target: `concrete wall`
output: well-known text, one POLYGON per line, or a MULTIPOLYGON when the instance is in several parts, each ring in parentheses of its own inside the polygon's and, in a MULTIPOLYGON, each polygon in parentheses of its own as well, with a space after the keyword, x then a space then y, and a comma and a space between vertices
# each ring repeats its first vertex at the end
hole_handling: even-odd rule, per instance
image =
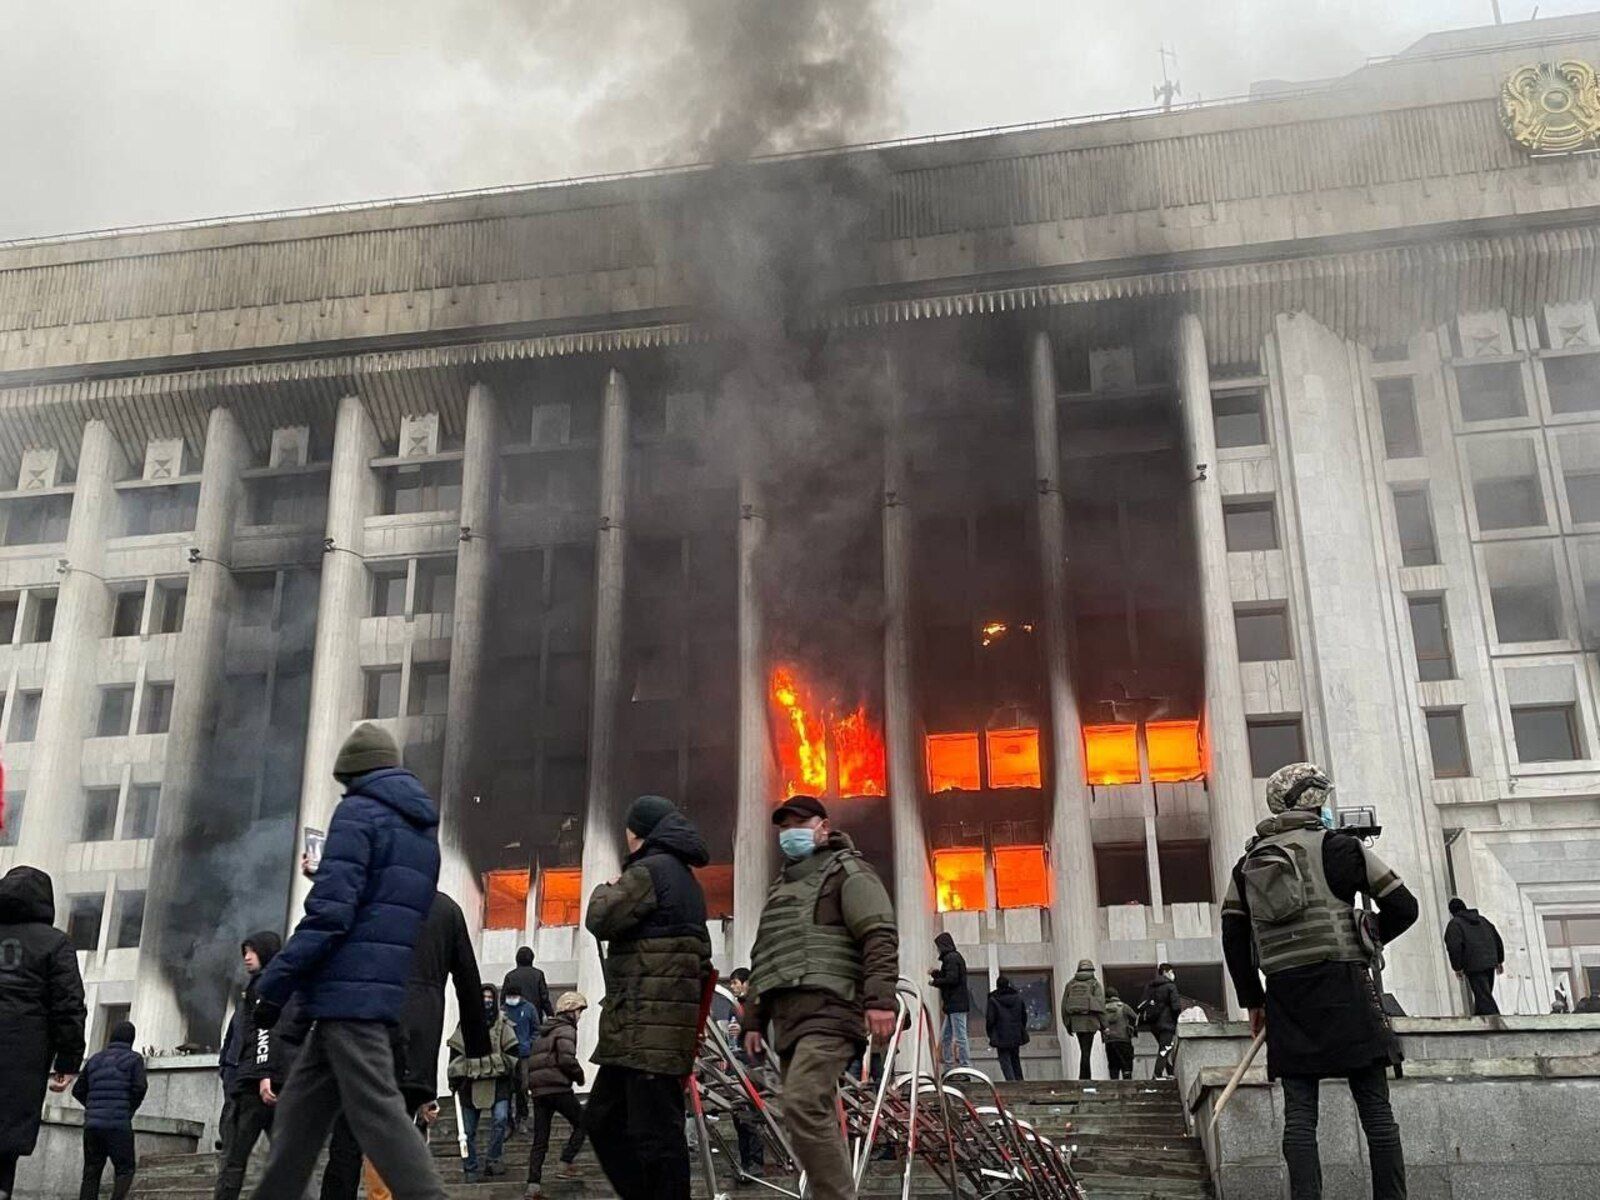
MULTIPOLYGON (((1397 1019, 1407 1057, 1404 1078, 1391 1081, 1391 1095, 1404 1140, 1411 1197, 1565 1200, 1593 1197, 1600 1174, 1600 1139, 1595 1138, 1597 1105, 1600 1101, 1600 1016, 1533 1016, 1478 1019, 1397 1019)), ((1194 1128, 1201 1135, 1220 1200, 1277 1200, 1287 1189, 1280 1149, 1283 1119, 1281 1090, 1266 1081, 1263 1063, 1254 1065, 1213 1131, 1209 1129, 1215 1103, 1250 1041, 1245 1025, 1181 1026, 1178 1083, 1194 1128)), ((1326 1200, 1355 1200, 1371 1195, 1365 1147, 1346 1087, 1337 1081, 1323 1084, 1320 1130, 1326 1200)))
MULTIPOLYGON (((14 1195, 32 1200, 74 1200, 79 1194, 82 1165, 82 1109, 48 1108, 34 1153, 19 1163, 14 1195)), ((134 1122, 137 1155, 193 1153, 202 1146, 202 1126, 197 1122, 139 1115, 134 1122)), ((113 1176, 109 1162, 102 1175, 102 1192, 108 1191, 113 1176)))

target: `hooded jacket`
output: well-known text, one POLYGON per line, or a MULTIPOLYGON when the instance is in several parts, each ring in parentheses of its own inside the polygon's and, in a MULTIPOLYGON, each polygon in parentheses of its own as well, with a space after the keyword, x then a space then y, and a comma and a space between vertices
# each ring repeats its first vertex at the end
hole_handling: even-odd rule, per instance
POLYGON ((287 945, 260 974, 259 998, 281 1007, 297 989, 310 1019, 375 1020, 397 1025, 404 1010, 413 953, 435 894, 440 864, 437 809, 414 774, 402 768, 384 768, 352 778, 330 822, 323 857, 301 919, 287 945))
POLYGON ((1452 970, 1467 972, 1493 971, 1504 962, 1503 942, 1494 924, 1476 910, 1468 908, 1452 916, 1446 929, 1444 939, 1452 970))
POLYGON ((267 968, 282 948, 282 939, 276 932, 265 930, 251 935, 241 943, 241 951, 247 948, 255 949, 261 964, 260 970, 250 976, 241 990, 230 1027, 231 1040, 237 1049, 228 1095, 257 1090, 261 1079, 271 1080, 274 1091, 279 1091, 286 1080, 293 1057, 305 1032, 298 1001, 292 1000, 282 1018, 270 1029, 259 1028, 255 1018, 259 995, 259 984, 267 968))
POLYGON ((530 1097, 569 1092, 574 1085, 581 1085, 586 1077, 576 1051, 578 1011, 553 1016, 544 1021, 535 1039, 528 1059, 527 1084, 530 1097))
POLYGON ((702 889, 692 870, 709 862, 709 851, 693 823, 675 810, 662 817, 627 863, 616 883, 597 886, 591 894, 585 922, 589 932, 607 946, 603 956, 605 989, 593 1062, 658 1074, 686 1076, 692 1068, 698 1045, 700 1011, 712 956, 702 889))
POLYGON ((1175 982, 1159 972, 1145 987, 1137 1008, 1140 1024, 1157 1034, 1158 1039, 1165 1041, 1164 1035, 1174 1033, 1182 1006, 1180 995, 1175 982))
POLYGON ((1079 962, 1075 973, 1064 989, 1061 1004, 1062 1020, 1071 1034, 1098 1033, 1104 1024, 1105 1001, 1103 988, 1091 960, 1085 959, 1079 962))
POLYGON ((53 1072, 76 1074, 82 1062, 86 1013, 83 986, 75 952, 66 934, 54 927, 55 910, 51 877, 30 866, 17 866, 0 879, 0 1155, 25 1155, 34 1151, 49 1074, 53 1072))
POLYGON ((952 935, 943 931, 935 938, 935 946, 939 953, 939 966, 930 975, 931 983, 939 989, 943 1014, 965 1014, 971 1009, 967 983, 967 968, 964 958, 957 949, 952 935))
POLYGON ((534 956, 530 947, 523 947, 517 950, 515 967, 506 974, 502 983, 501 994, 514 985, 521 993, 525 1002, 533 1008, 536 1021, 554 1014, 548 987, 543 971, 534 965, 534 956))
POLYGON ((130 1130, 133 1115, 143 1102, 147 1091, 147 1079, 144 1058, 131 1047, 137 1032, 131 1022, 123 1021, 113 1028, 106 1048, 89 1058, 72 1089, 73 1096, 85 1110, 85 1128, 130 1130))
POLYGON ((478 1109, 487 1109, 511 1096, 511 1085, 519 1058, 519 1046, 516 1032, 500 1007, 498 990, 491 984, 482 987, 495 998, 487 1003, 480 996, 478 1002, 486 1023, 490 1009, 496 1014, 493 1023, 488 1025, 488 1054, 480 1056, 469 1056, 466 1051, 466 1040, 462 1026, 458 1025, 448 1042, 450 1054, 447 1070, 447 1077, 453 1090, 460 1093, 464 1102, 478 1109))
POLYGON ((986 1038, 994 1049, 1015 1049, 1029 1043, 1028 1016, 1025 1001, 1006 976, 999 976, 996 987, 987 998, 985 1025, 986 1038))

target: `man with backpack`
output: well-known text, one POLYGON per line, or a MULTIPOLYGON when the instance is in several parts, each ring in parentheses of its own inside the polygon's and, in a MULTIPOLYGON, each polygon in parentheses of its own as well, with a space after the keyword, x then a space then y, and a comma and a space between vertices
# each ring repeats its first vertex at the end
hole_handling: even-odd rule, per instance
POLYGON ((1157 976, 1146 985, 1137 1008, 1139 1025, 1152 1033, 1157 1045, 1157 1053, 1153 1067, 1152 1079, 1174 1076, 1174 1053, 1179 1015, 1182 1009, 1182 1001, 1175 983, 1175 972, 1171 963, 1159 963, 1157 976))
POLYGON ((1084 959, 1079 961, 1077 971, 1065 987, 1062 998, 1062 1017, 1067 1029, 1077 1039, 1080 1049, 1079 1080, 1092 1079, 1091 1055, 1095 1036, 1102 1031, 1105 1006, 1105 997, 1092 960, 1084 959))
POLYGON ((1404 1200, 1406 1183, 1400 1132, 1389 1102, 1386 1071, 1403 1059, 1372 978, 1371 963, 1384 946, 1417 921, 1418 904, 1396 874, 1357 838, 1330 830, 1332 780, 1313 763, 1297 763, 1279 769, 1268 781, 1265 798, 1271 811, 1235 868, 1221 911, 1224 956, 1240 1003, 1249 1009, 1252 1033, 1266 1032, 1268 1078, 1282 1082, 1284 1101, 1283 1149, 1292 1200, 1315 1200, 1323 1194, 1316 1129, 1320 1080, 1333 1077, 1347 1080, 1366 1138, 1375 1200, 1404 1200), (1375 921, 1355 907, 1356 893, 1372 897, 1378 910, 1375 921))
POLYGON ((1500 1011, 1493 995, 1494 975, 1504 972, 1504 948, 1502 939, 1493 923, 1459 898, 1452 898, 1447 906, 1451 915, 1444 939, 1451 966, 1458 978, 1465 978, 1471 990, 1474 1016, 1498 1015, 1500 1011))
POLYGON ((97 1200, 106 1160, 112 1161, 114 1174, 112 1200, 122 1200, 131 1192, 136 1168, 135 1145, 132 1119, 147 1093, 147 1077, 144 1058, 132 1048, 137 1036, 132 1023, 124 1020, 113 1027, 107 1047, 89 1058, 73 1087, 72 1095, 85 1109, 83 1137, 83 1168, 79 1200, 97 1200))
POLYGON ((1134 1037, 1138 1023, 1138 1016, 1134 1009, 1123 1001, 1115 987, 1107 986, 1105 990, 1105 1008, 1102 1031, 1111 1079, 1133 1079, 1134 1037))

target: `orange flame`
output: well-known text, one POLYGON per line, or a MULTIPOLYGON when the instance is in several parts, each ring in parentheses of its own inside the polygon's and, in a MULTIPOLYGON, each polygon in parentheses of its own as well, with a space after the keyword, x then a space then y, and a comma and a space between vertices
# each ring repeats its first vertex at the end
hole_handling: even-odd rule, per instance
POLYGON ((793 666, 781 664, 772 671, 770 690, 777 730, 778 753, 782 770, 782 795, 787 796, 799 792, 822 795, 830 793, 845 796, 881 796, 886 794, 886 750, 881 733, 870 720, 863 702, 841 717, 824 710, 793 666))

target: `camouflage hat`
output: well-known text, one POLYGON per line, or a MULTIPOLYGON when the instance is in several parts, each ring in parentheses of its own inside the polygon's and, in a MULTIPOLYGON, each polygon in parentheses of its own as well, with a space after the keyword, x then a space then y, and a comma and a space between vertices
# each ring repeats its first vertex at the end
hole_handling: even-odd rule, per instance
POLYGON ((1275 814, 1298 808, 1321 808, 1325 794, 1332 791, 1334 784, 1319 766, 1306 761, 1283 766, 1273 773, 1267 782, 1265 795, 1268 808, 1275 814))
POLYGON ((573 991, 561 994, 556 1002, 555 1010, 558 1015, 570 1012, 581 1012, 589 1006, 586 997, 581 993, 573 991))

